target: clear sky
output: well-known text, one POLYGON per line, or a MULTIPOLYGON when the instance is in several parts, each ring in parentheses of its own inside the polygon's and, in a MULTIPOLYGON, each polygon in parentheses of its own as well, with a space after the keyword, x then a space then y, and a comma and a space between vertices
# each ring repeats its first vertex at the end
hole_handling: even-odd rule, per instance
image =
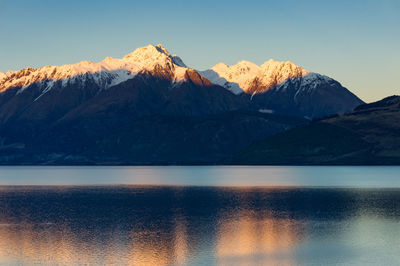
POLYGON ((260 64, 271 58, 278 60, 289 60, 311 71, 327 75, 337 80, 367 102, 377 100, 386 96, 400 93, 400 0, 333 0, 327 1, 305 0, 301 1, 289 0, 248 0, 244 1, 210 0, 197 1, 159 0, 126 1, 118 0, 0 0, 0 71, 17 70, 28 66, 35 67, 73 63, 83 60, 100 61, 107 56, 120 57, 141 46, 161 43, 172 53, 178 54, 190 67, 202 70, 209 68, 219 62, 233 64, 240 60, 248 60, 260 64))

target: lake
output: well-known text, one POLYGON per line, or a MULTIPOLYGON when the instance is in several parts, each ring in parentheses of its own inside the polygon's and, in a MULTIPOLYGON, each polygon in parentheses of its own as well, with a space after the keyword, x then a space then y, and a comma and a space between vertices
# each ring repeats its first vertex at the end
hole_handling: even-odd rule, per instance
POLYGON ((0 167, 0 265, 252 265, 335 265, 339 264, 366 265, 400 265, 400 167, 362 167, 356 166, 336 167, 233 167, 229 166, 149 167, 54 167, 28 166, 20 167, 0 167))

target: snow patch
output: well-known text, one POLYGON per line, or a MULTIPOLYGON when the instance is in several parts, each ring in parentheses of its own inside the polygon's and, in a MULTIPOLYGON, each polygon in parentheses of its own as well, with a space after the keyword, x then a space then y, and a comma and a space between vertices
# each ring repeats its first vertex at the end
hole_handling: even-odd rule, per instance
POLYGON ((175 73, 174 78, 174 82, 183 82, 185 80, 185 76, 188 69, 184 67, 176 67, 175 70, 174 75, 175 73))
POLYGON ((260 114, 261 113, 265 113, 270 114, 274 113, 274 110, 268 109, 259 109, 260 114))

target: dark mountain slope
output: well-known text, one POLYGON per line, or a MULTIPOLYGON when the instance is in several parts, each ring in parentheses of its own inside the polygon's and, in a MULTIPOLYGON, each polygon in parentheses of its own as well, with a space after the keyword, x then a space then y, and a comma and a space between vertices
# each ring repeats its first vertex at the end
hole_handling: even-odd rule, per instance
POLYGON ((400 164, 400 96, 392 96, 377 102, 360 106, 350 113, 313 122, 309 125, 300 127, 269 137, 262 141, 254 143, 235 156, 232 163, 243 164, 372 164, 400 164))
POLYGON ((300 118, 288 117, 244 111, 234 111, 226 113, 204 116, 171 116, 155 115, 147 117, 133 118, 123 117, 117 118, 111 114, 107 114, 108 118, 101 116, 61 121, 41 135, 37 135, 34 142, 27 143, 5 143, 0 151, 0 159, 1 163, 34 164, 157 164, 215 164, 237 152, 254 141, 306 122, 306 120, 300 118))

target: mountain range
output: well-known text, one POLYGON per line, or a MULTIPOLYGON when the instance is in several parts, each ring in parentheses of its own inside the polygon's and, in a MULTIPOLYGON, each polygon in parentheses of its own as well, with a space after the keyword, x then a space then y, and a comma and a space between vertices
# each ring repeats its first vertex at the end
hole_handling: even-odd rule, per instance
POLYGON ((364 103, 338 82, 328 77, 308 71, 290 62, 279 62, 270 60, 259 66, 248 61, 241 61, 231 66, 220 63, 208 70, 198 71, 187 66, 180 57, 171 54, 161 45, 148 45, 128 54, 121 59, 107 57, 99 63, 83 61, 76 64, 25 69, 0 73, 0 162, 4 164, 92 164, 175 164, 218 163, 236 154, 252 143, 297 126, 308 124, 311 120, 335 114, 343 114, 364 103))

